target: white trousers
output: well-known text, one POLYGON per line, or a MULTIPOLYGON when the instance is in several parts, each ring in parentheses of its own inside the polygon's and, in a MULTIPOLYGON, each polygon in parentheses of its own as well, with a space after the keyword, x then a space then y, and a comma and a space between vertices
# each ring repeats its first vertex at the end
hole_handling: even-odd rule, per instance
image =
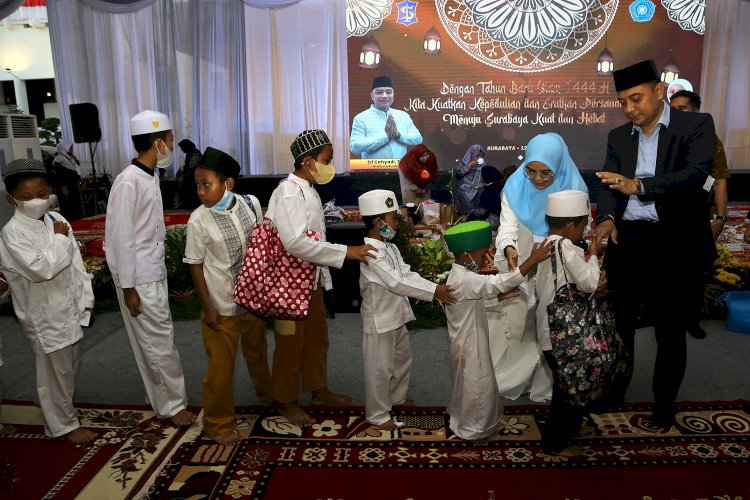
POLYGON ((187 407, 187 400, 185 384, 179 354, 174 343, 174 333, 168 299, 167 281, 165 280, 135 286, 140 298, 141 314, 135 317, 131 316, 125 304, 122 288, 116 288, 117 295, 123 319, 140 373, 142 377, 149 402, 159 418, 170 418, 187 407))
POLYGON ((36 367, 36 382, 39 401, 43 415, 45 435, 56 438, 67 434, 80 427, 76 411, 73 405, 73 395, 75 387, 75 377, 78 365, 78 343, 46 355, 40 348, 35 357, 36 367))
POLYGON ((391 419, 390 412, 394 405, 402 404, 406 398, 411 374, 412 354, 410 346, 409 334, 405 326, 398 329, 383 333, 363 334, 363 356, 365 399, 365 415, 368 422, 375 425, 380 425, 391 419))

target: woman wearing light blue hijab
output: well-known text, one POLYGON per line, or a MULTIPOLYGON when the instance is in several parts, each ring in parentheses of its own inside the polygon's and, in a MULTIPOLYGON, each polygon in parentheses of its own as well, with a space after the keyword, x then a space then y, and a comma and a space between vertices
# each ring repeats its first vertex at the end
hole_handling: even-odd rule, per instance
MULTIPOLYGON (((541 242, 549 234, 545 217, 547 195, 565 190, 589 191, 570 155, 566 143, 558 134, 548 133, 535 136, 527 145, 525 161, 509 178, 504 187, 501 197, 500 225, 496 241, 495 264, 503 271, 511 270, 528 257, 535 242, 541 242)), ((520 295, 500 301, 489 301, 488 319, 490 324, 490 347, 499 389, 502 396, 511 399, 516 399, 527 392, 532 401, 543 401, 551 399, 552 389, 552 377, 537 342, 535 317, 536 301, 535 286, 536 278, 534 273, 530 273, 525 283, 520 286, 520 295)))

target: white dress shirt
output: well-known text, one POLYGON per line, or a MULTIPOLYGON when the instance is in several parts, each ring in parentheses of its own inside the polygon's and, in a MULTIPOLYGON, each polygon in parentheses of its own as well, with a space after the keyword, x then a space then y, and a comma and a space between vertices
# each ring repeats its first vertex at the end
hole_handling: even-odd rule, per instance
POLYGON ((286 180, 282 181, 272 194, 270 198, 266 215, 275 225, 285 249, 291 254, 303 260, 319 265, 314 287, 321 281, 326 290, 333 288, 328 267, 342 268, 347 250, 347 245, 327 243, 326 238, 326 230, 321 200, 317 192, 308 181, 290 173, 286 180), (308 229, 316 232, 321 236, 319 241, 306 235, 308 229))
POLYGON ((85 268, 72 231, 67 236, 53 233, 53 221, 58 220, 68 223, 61 215, 47 212, 42 220, 31 218, 17 211, 3 229, 0 244, 0 260, 12 295, 14 309, 24 333, 29 340, 35 354, 49 354, 74 344, 82 338, 81 323, 88 314, 85 309, 94 307, 94 297, 90 278, 85 268))
MULTIPOLYGON (((536 310, 537 320, 537 333, 538 341, 542 350, 551 350, 547 306, 552 303, 556 291, 567 282, 558 251, 557 242, 562 237, 555 235, 550 235, 549 240, 554 242, 555 248, 554 256, 540 263, 537 269, 537 289, 538 305, 536 310), (557 281, 553 283, 551 262, 552 258, 556 259, 557 281)), ((600 271, 597 257, 592 255, 586 260, 582 249, 568 239, 563 239, 562 247, 568 278, 570 282, 575 284, 579 290, 585 293, 592 293, 597 289, 600 276, 600 271)))
POLYGON ((403 260, 399 250, 394 244, 366 237, 364 243, 373 245, 378 251, 375 258, 366 258, 368 265, 361 263, 359 284, 362 297, 361 311, 364 334, 382 333, 395 330, 415 319, 408 297, 432 302, 437 285, 414 272, 410 268, 403 260))
POLYGON ((137 285, 161 281, 167 277, 164 248, 165 230, 162 202, 158 176, 148 174, 136 166, 131 164, 116 177, 111 189, 107 207, 104 248, 107 260, 115 285, 120 288, 133 288, 137 285))
POLYGON ((242 314, 247 311, 234 302, 235 282, 241 268, 252 230, 259 216, 262 221, 262 213, 258 199, 250 195, 256 214, 240 196, 235 196, 235 205, 226 210, 217 210, 200 205, 191 215, 187 225, 186 246, 183 261, 188 264, 203 264, 203 272, 211 302, 222 316, 231 316, 242 314))

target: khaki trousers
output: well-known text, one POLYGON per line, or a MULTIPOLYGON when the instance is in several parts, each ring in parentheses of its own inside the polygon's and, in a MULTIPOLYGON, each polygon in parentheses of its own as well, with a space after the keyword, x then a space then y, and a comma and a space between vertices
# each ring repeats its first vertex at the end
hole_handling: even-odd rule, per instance
POLYGON ((324 388, 327 384, 327 355, 329 343, 327 321, 325 315, 322 289, 313 290, 309 313, 306 319, 294 322, 294 333, 285 335, 277 320, 272 372, 273 390, 274 399, 281 403, 290 403, 298 401, 301 383, 303 389, 312 391, 324 388))
POLYGON ((205 324, 201 314, 201 324, 204 346, 209 358, 208 368, 203 378, 203 394, 204 406, 203 427, 206 434, 212 436, 233 431, 235 423, 235 408, 233 394, 233 376, 239 343, 252 382, 259 397, 268 395, 272 392, 271 377, 268 365, 267 344, 265 322, 252 314, 247 313, 242 315, 220 317, 220 330, 213 330, 205 324))

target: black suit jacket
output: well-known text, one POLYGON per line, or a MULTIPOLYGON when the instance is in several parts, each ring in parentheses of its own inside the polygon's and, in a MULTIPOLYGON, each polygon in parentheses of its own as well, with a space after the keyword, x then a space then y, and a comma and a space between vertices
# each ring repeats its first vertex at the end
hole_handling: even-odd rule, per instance
MULTIPOLYGON (((693 258, 700 258, 704 262, 713 261, 716 253, 705 205, 705 192, 702 188, 713 164, 717 138, 712 117, 704 113, 692 113, 671 109, 669 126, 659 132, 656 167, 654 177, 642 179, 645 194, 638 197, 643 201, 654 201, 657 213, 666 237, 675 238, 673 243, 688 247, 687 252, 693 258)), ((621 174, 627 178, 635 178, 639 141, 639 132, 632 133, 632 122, 612 130, 609 134, 604 170, 621 174)), ((597 207, 597 220, 608 216, 614 219, 616 227, 622 219, 629 197, 604 187, 599 195, 597 207)))

